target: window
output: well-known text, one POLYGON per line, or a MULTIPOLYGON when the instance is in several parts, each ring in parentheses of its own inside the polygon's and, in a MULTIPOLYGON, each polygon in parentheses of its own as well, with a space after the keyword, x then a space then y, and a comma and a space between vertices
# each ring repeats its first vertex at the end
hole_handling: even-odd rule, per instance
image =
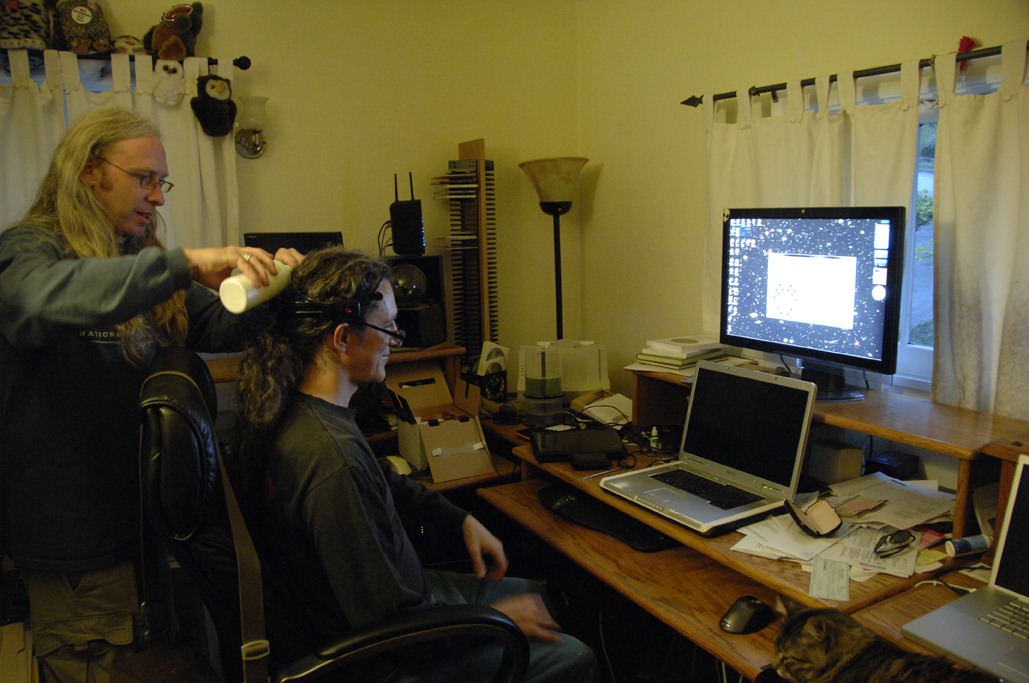
POLYGON ((934 337, 933 298, 933 277, 934 259, 933 219, 934 167, 937 124, 935 109, 920 117, 914 189, 907 224, 905 251, 905 279, 903 286, 897 372, 893 381, 894 385, 926 390, 931 388, 934 337))

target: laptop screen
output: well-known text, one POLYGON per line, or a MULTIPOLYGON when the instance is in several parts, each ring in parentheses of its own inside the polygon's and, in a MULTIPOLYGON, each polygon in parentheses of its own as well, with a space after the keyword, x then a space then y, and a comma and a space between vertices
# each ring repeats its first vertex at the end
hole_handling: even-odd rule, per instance
POLYGON ((807 424, 809 392, 774 381, 761 381, 700 366, 694 381, 682 450, 685 456, 694 456, 759 477, 787 488, 791 486, 799 451, 802 447, 807 424))
POLYGON ((1007 528, 1004 532, 1003 546, 998 548, 999 552, 994 583, 1000 587, 1023 596, 1029 596, 1029 520, 1029 477, 1025 471, 1024 462, 1019 464, 1017 488, 1013 488, 1010 495, 1015 497, 1007 517, 1007 528))

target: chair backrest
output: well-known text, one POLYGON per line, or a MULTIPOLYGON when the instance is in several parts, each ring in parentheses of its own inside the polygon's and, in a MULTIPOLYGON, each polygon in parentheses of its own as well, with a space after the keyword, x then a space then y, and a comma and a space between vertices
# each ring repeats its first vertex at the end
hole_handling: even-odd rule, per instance
POLYGON ((242 680, 240 653, 241 634, 236 556, 219 471, 217 436, 212 415, 216 414, 217 396, 212 378, 204 362, 193 352, 179 347, 159 351, 152 369, 141 390, 140 405, 142 416, 140 467, 144 510, 148 524, 180 564, 206 606, 218 635, 224 677, 226 681, 242 680))

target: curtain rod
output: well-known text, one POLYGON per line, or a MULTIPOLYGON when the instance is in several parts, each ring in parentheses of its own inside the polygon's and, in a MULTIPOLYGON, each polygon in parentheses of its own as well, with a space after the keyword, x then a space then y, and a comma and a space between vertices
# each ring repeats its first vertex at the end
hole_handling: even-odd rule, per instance
MULTIPOLYGON (((1001 55, 1001 46, 988 47, 956 54, 956 61, 960 62, 985 57, 1001 55)), ((900 72, 901 64, 889 65, 854 71, 854 79, 900 72)), ((787 83, 752 87, 747 91, 751 97, 762 94, 776 92, 787 88, 787 83)), ((702 104, 702 96, 693 95, 680 103, 684 105, 696 107, 702 104)), ((712 96, 712 101, 716 101, 735 98, 737 96, 735 91, 716 94, 712 96)), ((919 60, 919 69, 933 66, 934 57, 919 60)), ((814 78, 808 78, 801 81, 801 87, 813 86, 816 82, 814 78)), ((837 80, 837 76, 834 74, 829 77, 830 84, 837 80)))
MULTIPOLYGON (((247 70, 251 67, 252 62, 248 56, 241 56, 232 60, 232 64, 237 68, 241 70, 247 70)), ((110 61, 112 53, 92 53, 88 54, 77 55, 77 59, 85 59, 110 61)), ((45 50, 29 49, 26 51, 31 55, 42 56, 45 50)), ((206 59, 209 66, 214 66, 220 61, 216 58, 210 57, 206 59)), ((130 58, 134 59, 138 57, 151 57, 151 55, 145 55, 129 54, 130 58)), ((4 48, 0 47, 0 51, 6 53, 15 48, 4 48)))

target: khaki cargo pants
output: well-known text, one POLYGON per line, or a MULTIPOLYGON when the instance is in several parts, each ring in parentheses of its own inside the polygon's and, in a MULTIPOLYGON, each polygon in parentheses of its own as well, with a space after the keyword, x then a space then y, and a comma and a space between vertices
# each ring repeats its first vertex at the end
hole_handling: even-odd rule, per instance
POLYGON ((109 683, 114 660, 132 653, 133 630, 132 615, 138 608, 134 563, 126 562, 104 569, 90 572, 58 573, 31 571, 22 572, 29 600, 31 626, 40 673, 46 683, 109 683))

